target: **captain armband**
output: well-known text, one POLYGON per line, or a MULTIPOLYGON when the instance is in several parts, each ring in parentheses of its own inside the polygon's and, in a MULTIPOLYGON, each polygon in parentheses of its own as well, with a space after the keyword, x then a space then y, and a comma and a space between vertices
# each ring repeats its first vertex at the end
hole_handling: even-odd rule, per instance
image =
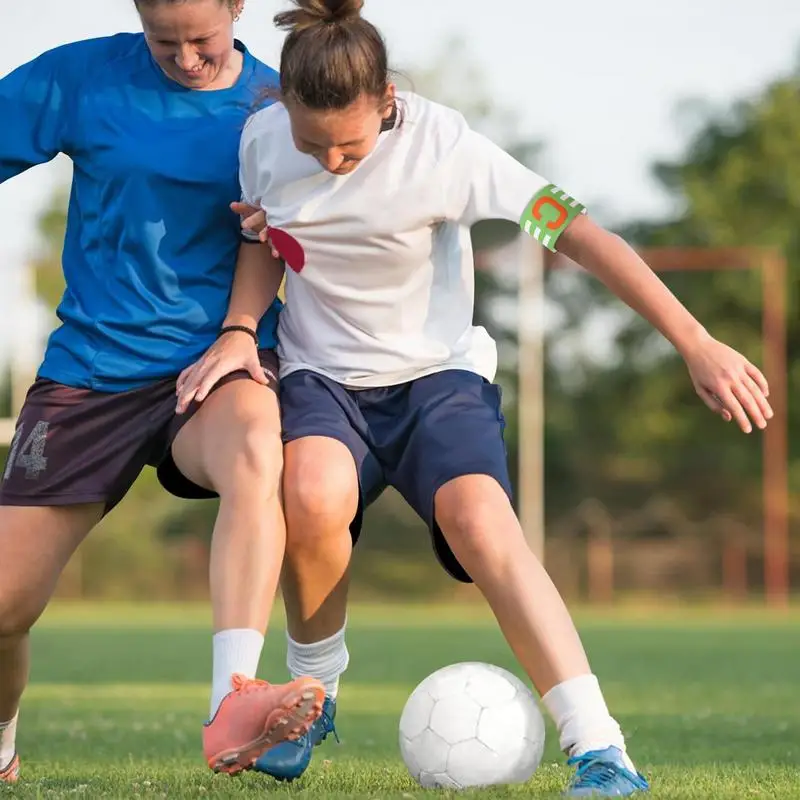
POLYGON ((558 239, 577 216, 586 213, 585 207, 552 183, 539 190, 528 204, 520 220, 521 229, 550 251, 555 252, 558 239))

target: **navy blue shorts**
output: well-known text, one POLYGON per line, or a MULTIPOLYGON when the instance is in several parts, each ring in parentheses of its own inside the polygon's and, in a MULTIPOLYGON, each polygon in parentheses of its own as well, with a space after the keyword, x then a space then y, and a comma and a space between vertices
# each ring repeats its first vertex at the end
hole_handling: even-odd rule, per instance
POLYGON ((355 461, 359 477, 361 498, 359 511, 350 528, 354 543, 358 540, 364 510, 388 486, 394 487, 429 527, 436 555, 449 574, 460 581, 472 582, 452 553, 434 519, 434 497, 439 488, 457 477, 472 474, 484 474, 494 478, 511 498, 512 494, 503 434, 505 423, 501 408, 500 388, 470 371, 448 370, 388 388, 350 390, 327 378, 303 369, 280 380, 280 392, 284 443, 312 436, 321 436, 338 440, 348 447, 355 461))

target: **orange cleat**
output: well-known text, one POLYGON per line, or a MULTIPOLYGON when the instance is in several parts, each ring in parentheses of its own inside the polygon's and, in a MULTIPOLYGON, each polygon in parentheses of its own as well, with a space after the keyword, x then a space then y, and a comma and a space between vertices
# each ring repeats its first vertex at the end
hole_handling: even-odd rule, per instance
POLYGON ((238 674, 232 677, 233 690, 223 700, 213 719, 204 726, 203 735, 204 755, 212 771, 234 774, 250 768, 263 753, 280 742, 295 740, 307 732, 321 714, 325 696, 324 685, 312 678, 302 677, 285 684, 274 685, 258 679, 250 680, 238 674))
POLYGON ((20 758, 15 754, 11 761, 4 769, 0 770, 0 784, 5 783, 11 784, 15 783, 19 780, 20 770, 20 758))

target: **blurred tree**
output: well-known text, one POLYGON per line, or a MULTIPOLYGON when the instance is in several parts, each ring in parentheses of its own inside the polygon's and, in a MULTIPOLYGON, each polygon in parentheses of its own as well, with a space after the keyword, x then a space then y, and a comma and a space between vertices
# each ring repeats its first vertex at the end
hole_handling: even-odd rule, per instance
MULTIPOLYGON (((551 283, 552 291, 564 312, 558 336, 575 336, 585 328, 587 307, 611 310, 616 318, 612 357, 606 363, 593 363, 590 357, 567 371, 555 371, 548 388, 548 441, 556 445, 547 452, 550 513, 557 516, 587 496, 603 497, 616 510, 641 504, 651 492, 665 492, 679 499, 683 507, 700 519, 717 511, 732 511, 760 531, 761 477, 760 436, 743 437, 734 427, 714 419, 695 396, 682 361, 646 323, 626 311, 596 281, 574 272, 551 283)), ((639 246, 767 246, 779 248, 789 258, 789 393, 800 390, 800 318, 797 304, 800 263, 800 107, 797 101, 800 79, 799 72, 769 86, 758 97, 711 116, 696 133, 681 160, 656 165, 654 175, 683 208, 678 217, 668 222, 638 222, 620 231, 625 238, 639 246)), ((758 365, 762 362, 760 342, 761 298, 759 274, 734 272, 674 273, 664 276, 667 283, 713 335, 741 350, 758 365)), ((800 408, 790 402, 792 495, 800 498, 800 463, 797 450, 800 408)))
POLYGON ((8 418, 12 412, 12 393, 11 372, 10 367, 5 367, 0 375, 0 418, 8 418))

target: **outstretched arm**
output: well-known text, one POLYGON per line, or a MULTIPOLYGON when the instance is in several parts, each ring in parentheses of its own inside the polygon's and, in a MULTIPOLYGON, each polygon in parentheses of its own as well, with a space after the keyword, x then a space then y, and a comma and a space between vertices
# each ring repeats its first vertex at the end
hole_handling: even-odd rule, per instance
POLYGON ((684 359, 697 393, 708 407, 728 421, 734 420, 744 432, 751 433, 753 424, 763 429, 773 414, 767 399, 768 384, 761 372, 740 354, 712 337, 629 245, 591 220, 580 203, 521 164, 484 137, 467 130, 454 150, 449 174, 455 179, 448 184, 449 216, 469 225, 482 219, 505 219, 519 223, 523 231, 552 251, 561 252, 596 276, 617 296, 646 319, 670 341, 684 359))
POLYGON ((623 239, 603 229, 586 216, 578 216, 566 228, 558 243, 559 251, 595 275, 618 297, 649 322, 670 341, 686 362, 696 391, 708 407, 728 420, 734 419, 745 433, 751 432, 753 423, 762 430, 773 415, 768 402, 768 384, 762 373, 739 353, 711 337, 659 278, 623 239))
POLYGON ((64 47, 47 52, 0 79, 0 148, 0 183, 36 165, 51 161, 59 152, 68 151, 67 136, 73 91, 74 70, 67 57, 69 50, 64 47))
POLYGON ((558 250, 596 276, 618 297, 649 322, 666 337, 681 354, 689 353, 693 346, 709 337, 701 325, 685 308, 638 255, 624 240, 602 228, 587 216, 579 216, 569 225, 560 239, 558 250))

